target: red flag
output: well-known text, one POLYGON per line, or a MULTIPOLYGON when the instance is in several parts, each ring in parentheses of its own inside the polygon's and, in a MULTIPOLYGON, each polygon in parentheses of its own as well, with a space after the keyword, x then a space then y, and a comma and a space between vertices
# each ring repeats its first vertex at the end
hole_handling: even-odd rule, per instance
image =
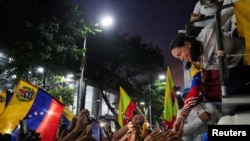
POLYGON ((119 104, 118 121, 121 127, 122 127, 128 123, 128 121, 132 120, 134 111, 138 110, 137 109, 136 103, 132 100, 131 99, 128 95, 121 86, 120 88, 120 93, 119 104))

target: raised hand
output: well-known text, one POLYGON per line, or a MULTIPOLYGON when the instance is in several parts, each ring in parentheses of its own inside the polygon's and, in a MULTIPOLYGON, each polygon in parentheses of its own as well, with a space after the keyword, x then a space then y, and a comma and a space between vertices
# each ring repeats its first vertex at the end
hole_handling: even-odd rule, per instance
POLYGON ((174 128, 173 129, 176 133, 178 137, 182 137, 184 126, 184 118, 182 116, 178 116, 174 124, 174 128))

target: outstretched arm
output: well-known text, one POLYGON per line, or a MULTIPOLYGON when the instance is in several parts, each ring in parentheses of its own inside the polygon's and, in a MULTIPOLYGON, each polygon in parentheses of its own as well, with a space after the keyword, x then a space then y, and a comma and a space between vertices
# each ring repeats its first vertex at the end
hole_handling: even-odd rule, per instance
POLYGON ((198 72, 193 76, 192 85, 190 90, 186 97, 184 104, 184 105, 180 114, 178 115, 176 120, 174 124, 174 129, 177 133, 178 136, 182 136, 184 126, 184 122, 187 117, 189 114, 193 106, 195 106, 197 103, 199 98, 199 94, 201 87, 202 81, 201 76, 201 72, 198 72))
POLYGON ((189 92, 186 97, 183 108, 182 109, 180 116, 184 117, 182 118, 185 119, 186 119, 190 112, 193 106, 195 106, 197 104, 199 97, 199 93, 201 89, 202 80, 201 76, 201 72, 196 73, 194 76, 193 76, 191 88, 189 92))

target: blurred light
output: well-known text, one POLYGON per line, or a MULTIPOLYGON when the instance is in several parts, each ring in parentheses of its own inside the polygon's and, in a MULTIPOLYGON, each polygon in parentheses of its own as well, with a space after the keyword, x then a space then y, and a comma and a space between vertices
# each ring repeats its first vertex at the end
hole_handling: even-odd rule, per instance
MULTIPOLYGON (((6 127, 3 132, 3 133, 7 134, 11 134, 13 132, 10 130, 13 130, 9 128, 11 128, 12 125, 9 125, 10 127, 6 127)), ((18 127, 20 126, 19 124, 18 127)))
POLYGON ((105 123, 101 122, 100 125, 101 127, 105 127, 105 123))
POLYGON ((67 74, 67 78, 71 78, 75 75, 72 74, 67 74))
POLYGON ((13 58, 9 58, 9 63, 13 61, 13 58))
POLYGON ((69 87, 70 88, 74 88, 76 86, 73 84, 69 84, 68 88, 69 87))
POLYGON ((100 126, 103 127, 105 127, 107 124, 105 120, 103 119, 102 119, 98 122, 100 122, 100 126))
POLYGON ((44 68, 42 67, 38 67, 37 70, 39 73, 43 73, 44 72, 44 68))
POLYGON ((7 89, 8 92, 13 93, 13 90, 11 89, 7 89))
POLYGON ((72 74, 67 74, 66 79, 65 78, 66 82, 74 82, 74 78, 73 80, 74 75, 72 74))
POLYGON ((145 105, 145 103, 146 102, 142 101, 138 104, 143 105, 145 105))
POLYGON ((165 78, 165 75, 159 75, 159 79, 162 80, 166 79, 165 78))
POLYGON ((111 16, 107 16, 103 18, 102 17, 101 24, 102 26, 107 27, 112 25, 113 23, 113 18, 111 16))
POLYGON ((17 76, 16 75, 12 75, 11 78, 16 79, 17 76))
POLYGON ((74 79, 71 77, 66 77, 65 81, 68 82, 74 82, 74 79))

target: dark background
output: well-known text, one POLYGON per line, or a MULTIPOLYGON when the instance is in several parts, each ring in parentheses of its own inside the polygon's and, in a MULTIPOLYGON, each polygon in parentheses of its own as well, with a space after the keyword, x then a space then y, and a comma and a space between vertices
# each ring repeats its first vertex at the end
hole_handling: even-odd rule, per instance
POLYGON ((143 41, 147 43, 151 42, 155 46, 157 46, 162 49, 162 53, 165 57, 166 64, 170 66, 172 77, 175 85, 178 86, 184 87, 183 72, 183 63, 171 56, 168 49, 168 46, 173 37, 177 34, 178 30, 185 29, 185 25, 189 20, 192 12, 197 1, 195 0, 78 0, 78 2, 84 6, 90 19, 94 21, 98 21, 98 19, 107 13, 112 15, 114 18, 115 24, 119 24, 121 32, 126 33, 130 35, 138 35, 142 37, 143 41))

